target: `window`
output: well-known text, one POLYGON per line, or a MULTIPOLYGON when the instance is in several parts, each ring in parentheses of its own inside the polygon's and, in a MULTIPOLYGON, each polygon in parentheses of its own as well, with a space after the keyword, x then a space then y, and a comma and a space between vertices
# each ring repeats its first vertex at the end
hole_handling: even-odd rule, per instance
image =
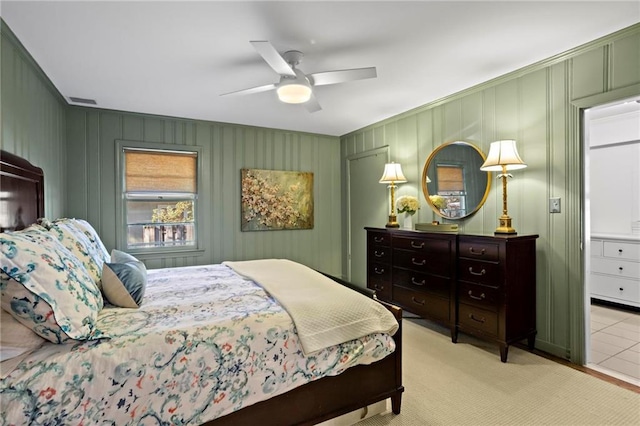
POLYGON ((438 192, 453 193, 460 193, 464 191, 463 169, 459 166, 449 165, 437 165, 438 187, 438 192))
POLYGON ((446 205, 445 212, 448 217, 463 217, 466 213, 466 196, 464 180, 464 172, 463 167, 458 165, 442 164, 438 164, 436 169, 437 171, 437 193, 444 197, 446 205))
POLYGON ((121 161, 123 208, 123 224, 126 231, 123 245, 127 250, 140 251, 149 251, 167 249, 176 250, 197 248, 197 201, 198 151, 191 151, 121 147, 121 161))

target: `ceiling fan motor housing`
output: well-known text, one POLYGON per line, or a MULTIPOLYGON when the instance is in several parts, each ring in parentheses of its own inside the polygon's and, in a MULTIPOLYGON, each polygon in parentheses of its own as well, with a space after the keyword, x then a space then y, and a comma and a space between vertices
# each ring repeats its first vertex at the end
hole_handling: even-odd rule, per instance
POLYGON ((302 52, 294 50, 293 50, 285 52, 282 56, 284 60, 294 68, 301 63, 304 56, 302 52))

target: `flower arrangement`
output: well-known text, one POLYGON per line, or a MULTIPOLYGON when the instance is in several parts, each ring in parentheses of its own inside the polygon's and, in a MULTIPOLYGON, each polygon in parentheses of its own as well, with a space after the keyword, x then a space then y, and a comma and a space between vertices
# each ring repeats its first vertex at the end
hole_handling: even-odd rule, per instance
POLYGON ((396 208, 399 214, 405 212, 411 215, 415 214, 418 209, 420 208, 419 203, 417 198, 413 196, 402 196, 397 199, 396 204, 396 208))
POLYGON ((445 198, 439 195, 430 195, 429 197, 431 202, 437 209, 441 210, 447 207, 447 203, 445 198))

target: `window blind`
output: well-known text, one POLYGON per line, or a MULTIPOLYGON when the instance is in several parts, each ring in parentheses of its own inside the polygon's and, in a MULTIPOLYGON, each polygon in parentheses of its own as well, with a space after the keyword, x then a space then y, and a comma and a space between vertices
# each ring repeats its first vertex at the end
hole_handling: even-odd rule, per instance
POLYGON ((454 166, 437 166, 438 186, 438 191, 464 191, 463 171, 462 167, 454 166))
POLYGON ((125 150, 125 192, 174 192, 197 193, 197 154, 193 152, 165 152, 130 150, 125 150))

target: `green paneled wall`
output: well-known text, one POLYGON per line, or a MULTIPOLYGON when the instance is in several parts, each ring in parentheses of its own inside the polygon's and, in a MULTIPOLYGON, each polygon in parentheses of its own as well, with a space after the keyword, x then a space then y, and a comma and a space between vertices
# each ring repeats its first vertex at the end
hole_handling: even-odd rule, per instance
POLYGON ((341 275, 342 261, 339 248, 341 243, 340 174, 340 154, 339 139, 335 137, 227 124, 75 107, 70 107, 68 113, 68 185, 67 215, 86 218, 99 230, 108 249, 116 245, 116 177, 115 140, 121 140, 202 146, 203 150, 203 165, 204 171, 199 202, 204 204, 204 219, 200 224, 205 230, 204 253, 197 256, 157 258, 144 259, 149 267, 169 267, 269 257, 289 258, 331 274, 341 275), (315 201, 314 228, 310 230, 240 232, 240 172, 242 168, 307 171, 314 173, 314 191, 315 201))
MULTIPOLYGON (((526 169, 514 171, 508 186, 509 213, 519 234, 538 234, 537 249, 537 347, 579 363, 584 362, 584 312, 586 297, 584 288, 582 243, 583 236, 583 149, 580 126, 580 107, 587 107, 640 94, 640 25, 636 25, 558 56, 512 73, 341 137, 343 173, 348 156, 388 145, 392 161, 401 163, 409 182, 400 186, 399 193, 418 196, 423 202, 416 221, 423 222, 439 220, 424 201, 419 181, 424 163, 432 150, 444 142, 463 140, 473 143, 486 153, 491 142, 500 139, 516 139, 520 155, 528 165, 526 169), (548 197, 562 197, 562 214, 548 214, 548 197)), ((494 183, 485 206, 473 217, 459 222, 462 232, 492 234, 502 210, 502 186, 494 183)))
POLYGON ((47 216, 56 217, 64 215, 66 186, 65 168, 66 126, 66 102, 33 60, 5 23, 0 19, 0 74, 0 145, 1 149, 22 156, 43 169, 45 174, 45 211, 47 216))

